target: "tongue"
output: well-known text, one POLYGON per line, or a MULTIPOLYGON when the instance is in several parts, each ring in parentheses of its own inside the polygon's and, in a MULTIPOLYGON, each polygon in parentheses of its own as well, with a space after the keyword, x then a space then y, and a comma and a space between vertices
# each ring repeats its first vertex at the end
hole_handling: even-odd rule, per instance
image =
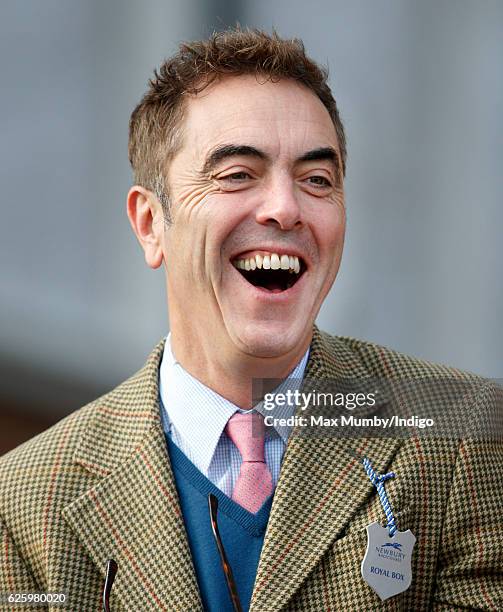
POLYGON ((276 293, 282 292, 284 289, 279 283, 270 282, 266 284, 268 285, 263 286, 263 288, 271 292, 276 293))

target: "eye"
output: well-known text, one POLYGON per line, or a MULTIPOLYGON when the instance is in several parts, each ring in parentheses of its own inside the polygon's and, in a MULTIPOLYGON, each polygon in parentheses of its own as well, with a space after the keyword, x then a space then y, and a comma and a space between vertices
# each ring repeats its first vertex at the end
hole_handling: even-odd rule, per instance
POLYGON ((247 170, 236 170, 227 174, 216 176, 214 178, 219 184, 221 190, 229 192, 236 191, 240 191, 248 188, 254 185, 253 177, 247 170))
POLYGON ((324 176, 318 175, 314 175, 316 176, 311 176, 306 179, 309 183, 309 184, 314 186, 323 188, 324 187, 331 187, 332 185, 331 181, 327 178, 324 176))
POLYGON ((241 183, 247 180, 252 178, 248 172, 242 171, 238 171, 240 172, 235 172, 225 176, 218 177, 218 180, 230 183, 241 183))

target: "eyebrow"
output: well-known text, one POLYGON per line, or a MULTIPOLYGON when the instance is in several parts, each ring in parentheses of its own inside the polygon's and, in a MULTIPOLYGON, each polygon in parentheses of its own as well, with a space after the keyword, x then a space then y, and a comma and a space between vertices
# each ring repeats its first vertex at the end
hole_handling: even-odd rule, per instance
POLYGON ((201 174, 206 175, 214 169, 218 163, 227 158, 238 156, 254 157, 263 160, 269 160, 269 156, 264 152, 254 147, 247 145, 226 144, 218 147, 212 150, 206 159, 201 174))
MULTIPOLYGON (((230 157, 239 156, 252 157, 268 161, 270 160, 270 156, 255 147, 248 145, 226 144, 217 147, 211 151, 204 163, 201 175, 207 175, 222 161, 230 157)), ((321 147, 306 152, 296 159, 294 163, 329 160, 333 165, 338 177, 340 168, 339 158, 336 150, 332 147, 321 147)))
POLYGON ((337 176, 339 176, 340 168, 339 157, 336 150, 332 147, 321 147, 307 152, 300 157, 296 160, 297 162, 316 161, 321 161, 326 160, 332 162, 337 176))

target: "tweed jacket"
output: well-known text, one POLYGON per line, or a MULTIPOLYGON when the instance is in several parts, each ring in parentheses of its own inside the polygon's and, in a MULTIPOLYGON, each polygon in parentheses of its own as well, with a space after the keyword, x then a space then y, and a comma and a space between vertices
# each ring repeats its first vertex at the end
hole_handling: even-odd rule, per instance
MULTIPOLYGON (((502 519, 503 453, 501 442, 464 439, 303 436, 290 435, 264 541, 250 608, 252 612, 354 610, 503 610, 503 523, 502 519), (412 584, 408 590, 383 602, 361 578, 360 565, 366 549, 366 525, 375 521, 385 524, 380 500, 357 458, 366 455, 378 472, 394 471, 398 476, 385 484, 400 530, 411 529, 417 539, 412 559, 412 584)), ((159 414, 158 368, 163 348, 162 341, 153 351, 144 367, 124 383, 0 459, 0 592, 66 592, 68 611, 99 612, 107 559, 114 558, 119 568, 111 594, 112 611, 198 611, 202 607, 159 414)), ((472 376, 445 367, 433 365, 366 342, 327 335, 315 328, 306 375, 311 378, 378 377, 472 376)), ((20 610, 0 603, 1 610, 20 610)))

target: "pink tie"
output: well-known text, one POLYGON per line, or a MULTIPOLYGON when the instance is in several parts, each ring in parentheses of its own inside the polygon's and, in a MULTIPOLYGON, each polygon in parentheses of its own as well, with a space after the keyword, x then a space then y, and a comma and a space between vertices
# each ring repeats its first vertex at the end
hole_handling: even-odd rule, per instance
POLYGON ((273 491, 272 475, 265 461, 264 453, 265 435, 265 428, 263 416, 255 412, 241 413, 237 412, 229 420, 224 430, 240 452, 242 459, 241 468, 232 493, 232 499, 251 513, 256 513, 273 491))

